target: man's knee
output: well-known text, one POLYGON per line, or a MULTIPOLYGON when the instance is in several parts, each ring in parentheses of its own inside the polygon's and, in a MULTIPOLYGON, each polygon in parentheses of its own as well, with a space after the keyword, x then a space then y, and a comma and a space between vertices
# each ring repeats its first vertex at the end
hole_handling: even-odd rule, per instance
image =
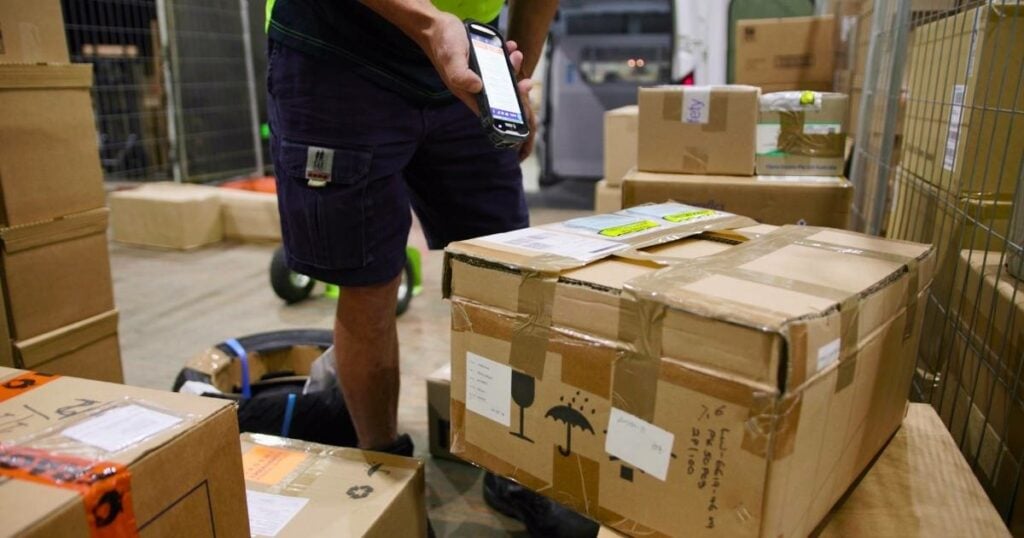
POLYGON ((343 288, 340 294, 337 311, 337 318, 339 322, 349 328, 373 334, 391 330, 394 325, 396 314, 397 291, 400 281, 400 276, 387 282, 373 285, 343 288))

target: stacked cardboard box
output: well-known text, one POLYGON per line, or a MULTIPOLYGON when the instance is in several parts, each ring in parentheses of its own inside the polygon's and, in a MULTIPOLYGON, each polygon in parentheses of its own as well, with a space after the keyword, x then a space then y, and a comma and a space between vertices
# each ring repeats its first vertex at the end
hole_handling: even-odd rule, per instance
POLYGON ((821 17, 792 17, 772 19, 738 20, 735 35, 736 66, 735 83, 760 86, 765 93, 798 90, 831 91, 834 77, 835 54, 834 49, 835 19, 830 15, 821 17))
POLYGON ((446 254, 445 294, 452 300, 452 452, 544 494, 630 535, 687 535, 713 528, 726 535, 797 536, 809 533, 880 450, 902 421, 915 360, 924 300, 935 262, 930 247, 823 228, 754 226, 749 218, 665 203, 450 244, 446 254))
POLYGON ((0 30, 4 31, 0 48, 0 276, 6 320, 0 325, 0 365, 28 367, 49 373, 71 374, 118 382, 122 378, 117 339, 117 314, 114 307, 106 234, 107 216, 91 100, 92 68, 88 65, 69 64, 59 1, 47 0, 39 2, 6 2, 0 8, 0 30))
POLYGON ((427 520, 424 499, 425 487, 423 465, 420 460, 348 448, 340 448, 264 435, 242 434, 241 443, 251 535, 260 537, 305 538, 313 536, 356 537, 427 537, 427 520))
POLYGON ((141 530, 145 536, 248 536, 242 461, 237 442, 238 430, 235 410, 231 402, 67 377, 51 376, 0 367, 0 413, 5 417, 0 433, 0 503, 3 507, 5 532, 13 536, 138 536, 141 530))
POLYGON ((607 213, 621 209, 621 195, 620 190, 622 179, 637 163, 638 133, 638 105, 630 105, 605 112, 604 119, 604 178, 595 185, 595 213, 607 213))

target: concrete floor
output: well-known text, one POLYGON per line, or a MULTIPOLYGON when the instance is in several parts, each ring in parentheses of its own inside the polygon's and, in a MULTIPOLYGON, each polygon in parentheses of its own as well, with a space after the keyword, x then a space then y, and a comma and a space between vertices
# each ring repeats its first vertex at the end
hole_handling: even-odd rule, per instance
MULTIPOLYGON (((335 302, 322 296, 288 307, 274 295, 269 284, 268 267, 275 245, 224 243, 190 252, 172 252, 141 249, 112 243, 110 248, 116 303, 121 313, 120 336, 127 384, 167 390, 187 359, 224 339, 264 331, 292 328, 331 328, 335 302)), ((526 536, 522 525, 487 508, 480 495, 482 471, 468 465, 431 459, 427 451, 427 429, 425 377, 449 361, 449 311, 440 289, 442 253, 428 251, 421 233, 415 228, 409 241, 424 253, 424 290, 398 322, 402 352, 402 387, 399 412, 399 428, 413 436, 417 456, 426 459, 427 505, 437 536, 526 536)), ((585 214, 581 211, 535 209, 531 216, 534 224, 559 221, 585 214)))

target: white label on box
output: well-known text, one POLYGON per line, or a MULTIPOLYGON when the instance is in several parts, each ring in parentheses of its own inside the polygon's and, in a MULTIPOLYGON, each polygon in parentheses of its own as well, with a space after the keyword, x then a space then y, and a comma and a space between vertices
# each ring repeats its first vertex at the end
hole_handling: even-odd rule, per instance
POLYGON ((510 367, 470 352, 466 353, 466 408, 470 411, 506 426, 510 427, 511 389, 511 375, 512 371, 510 367))
POLYGON ((605 446, 605 451, 657 478, 666 481, 675 435, 637 417, 613 407, 610 414, 605 446))
POLYGON ((682 91, 682 101, 681 122, 691 124, 708 124, 710 115, 710 107, 711 87, 707 86, 695 86, 693 87, 685 87, 682 91))
POLYGON ((801 176, 779 175, 759 175, 754 179, 759 182, 797 183, 808 184, 842 184, 844 178, 833 176, 801 176))
POLYGON ((756 154, 768 154, 773 153, 779 150, 778 143, 778 139, 781 132, 781 125, 777 123, 757 123, 756 139, 757 145, 756 150, 756 154))
POLYGON ((536 228, 528 228, 484 237, 478 240, 528 250, 558 255, 586 262, 599 259, 615 251, 623 249, 626 245, 606 240, 536 228))
POLYGON ((108 452, 117 452, 180 423, 183 418, 155 411, 139 405, 127 405, 106 411, 93 418, 85 420, 64 430, 62 435, 88 445, 100 448, 108 452))
POLYGON ((246 494, 251 536, 276 537, 309 501, 305 498, 279 495, 247 490, 246 494))
POLYGON ((809 135, 817 135, 840 134, 842 128, 840 123, 805 123, 803 129, 803 133, 809 135))
POLYGON ((949 127, 943 162, 943 168, 948 171, 954 170, 960 135, 960 130, 963 113, 963 105, 965 94, 965 85, 955 85, 953 89, 949 122, 949 127))
POLYGON ((817 371, 822 371, 830 365, 837 361, 840 357, 841 345, 841 339, 836 339, 819 348, 817 356, 817 371))

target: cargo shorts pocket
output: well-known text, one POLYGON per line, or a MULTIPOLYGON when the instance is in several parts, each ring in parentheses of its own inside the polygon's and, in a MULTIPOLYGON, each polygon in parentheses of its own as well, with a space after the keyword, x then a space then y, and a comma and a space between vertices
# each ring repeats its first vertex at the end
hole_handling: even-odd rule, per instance
POLYGON ((289 256, 300 263, 327 269, 352 269, 366 266, 373 261, 366 247, 366 215, 367 205, 366 186, 373 152, 368 149, 316 146, 281 140, 275 160, 283 240, 289 256))

